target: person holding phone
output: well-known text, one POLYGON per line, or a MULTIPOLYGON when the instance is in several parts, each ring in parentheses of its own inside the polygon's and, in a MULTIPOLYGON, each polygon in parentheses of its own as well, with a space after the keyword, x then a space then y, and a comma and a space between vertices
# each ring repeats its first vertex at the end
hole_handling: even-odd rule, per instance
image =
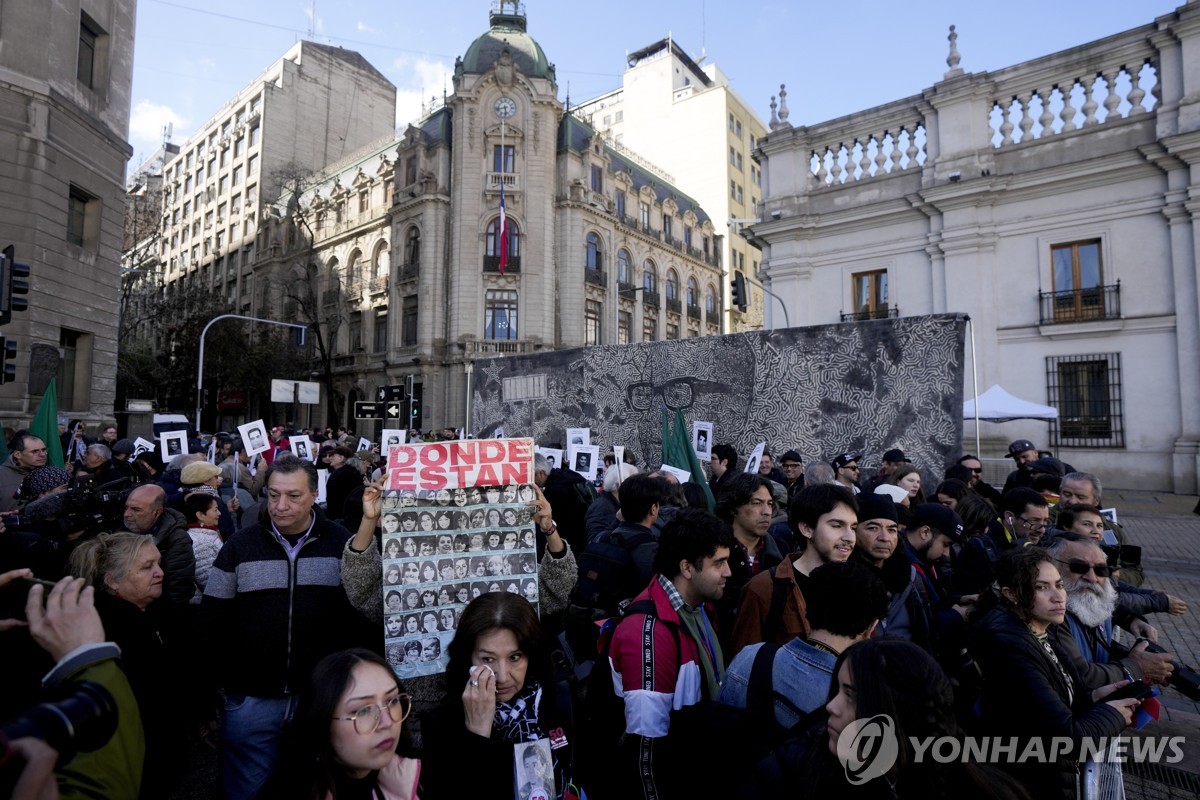
POLYGON ((995 605, 976 624, 971 649, 982 672, 980 733, 1017 738, 1024 743, 1042 737, 1046 753, 1059 752, 1058 762, 1036 763, 1032 760, 999 766, 1023 784, 1034 800, 1067 800, 1074 797, 1078 753, 1065 754, 1051 748, 1050 737, 1069 737, 1077 748, 1083 738, 1116 737, 1131 724, 1134 711, 1140 702, 1137 698, 1106 699, 1130 681, 1121 681, 1096 688, 1086 684, 1060 638, 1070 636, 1063 626, 1068 601, 1062 578, 1051 556, 1043 549, 1032 547, 1011 550, 1002 555, 996 566, 996 583, 1000 591, 983 599, 995 605))

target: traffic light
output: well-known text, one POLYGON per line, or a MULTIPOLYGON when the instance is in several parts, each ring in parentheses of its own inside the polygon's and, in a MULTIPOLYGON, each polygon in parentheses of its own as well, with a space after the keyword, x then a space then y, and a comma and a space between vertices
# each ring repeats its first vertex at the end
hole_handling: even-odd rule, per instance
POLYGON ((735 306, 743 313, 747 310, 749 303, 749 299, 745 277, 741 272, 737 272, 732 280, 731 291, 731 304, 735 306))
POLYGON ((0 384, 16 381, 16 366, 15 362, 17 355, 17 346, 16 341, 8 337, 0 335, 0 384))
POLYGON ((0 254, 0 325, 11 323, 13 311, 25 311, 29 305, 24 295, 28 294, 29 284, 25 279, 31 274, 28 265, 17 263, 15 259, 15 247, 9 244, 0 254))

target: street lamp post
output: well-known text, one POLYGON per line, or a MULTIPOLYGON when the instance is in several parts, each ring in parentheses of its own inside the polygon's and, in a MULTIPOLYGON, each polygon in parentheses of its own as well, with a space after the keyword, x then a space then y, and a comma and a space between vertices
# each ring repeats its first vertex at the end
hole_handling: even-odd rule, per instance
POLYGON ((195 415, 195 427, 198 434, 201 429, 201 412, 203 393, 203 374, 205 337, 210 327, 217 322, 226 319, 236 319, 288 327, 301 330, 299 343, 302 347, 304 343, 304 333, 308 326, 298 324, 248 316, 229 314, 216 316, 206 324, 200 336, 197 382, 197 393, 195 415))

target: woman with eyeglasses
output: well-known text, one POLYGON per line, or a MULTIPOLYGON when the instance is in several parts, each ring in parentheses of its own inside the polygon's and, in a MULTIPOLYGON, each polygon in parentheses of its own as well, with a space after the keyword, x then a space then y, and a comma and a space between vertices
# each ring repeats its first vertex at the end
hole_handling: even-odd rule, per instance
POLYGON ((385 660, 367 649, 352 649, 330 654, 315 666, 308 693, 303 697, 298 717, 293 758, 285 758, 263 796, 297 798, 308 800, 350 800, 361 798, 392 800, 414 800, 418 797, 421 761, 402 754, 410 751, 408 732, 402 724, 411 709, 411 699, 385 660))
POLYGON ((1046 753, 1057 752, 1057 761, 1031 760, 999 766, 1023 784, 1035 800, 1073 799, 1080 765, 1078 751, 1064 754, 1056 743, 1069 739, 1077 750, 1083 739, 1116 738, 1130 723, 1139 700, 1131 699, 1103 700, 1129 682, 1122 681, 1097 688, 1087 686, 1077 668, 1079 655, 1065 642, 1071 635, 1063 626, 1067 603, 1062 577, 1051 556, 1040 547, 1010 549, 996 563, 995 582, 999 590, 981 599, 981 608, 992 606, 975 625, 971 649, 982 672, 979 733, 991 736, 1014 737, 1024 745, 1039 737, 1046 753))

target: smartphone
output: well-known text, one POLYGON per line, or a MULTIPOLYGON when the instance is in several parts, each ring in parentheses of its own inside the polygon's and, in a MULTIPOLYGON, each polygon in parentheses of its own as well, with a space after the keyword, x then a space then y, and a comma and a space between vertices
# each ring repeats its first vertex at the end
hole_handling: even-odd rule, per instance
POLYGON ((1110 701, 1131 698, 1142 700, 1153 695, 1154 689, 1150 686, 1142 681, 1133 681, 1102 698, 1097 702, 1102 703, 1110 701))
POLYGON ((46 587, 45 595, 48 595, 49 591, 55 584, 54 582, 34 577, 22 577, 16 579, 0 589, 0 619, 13 619, 26 620, 25 608, 29 590, 35 585, 39 584, 46 587))

